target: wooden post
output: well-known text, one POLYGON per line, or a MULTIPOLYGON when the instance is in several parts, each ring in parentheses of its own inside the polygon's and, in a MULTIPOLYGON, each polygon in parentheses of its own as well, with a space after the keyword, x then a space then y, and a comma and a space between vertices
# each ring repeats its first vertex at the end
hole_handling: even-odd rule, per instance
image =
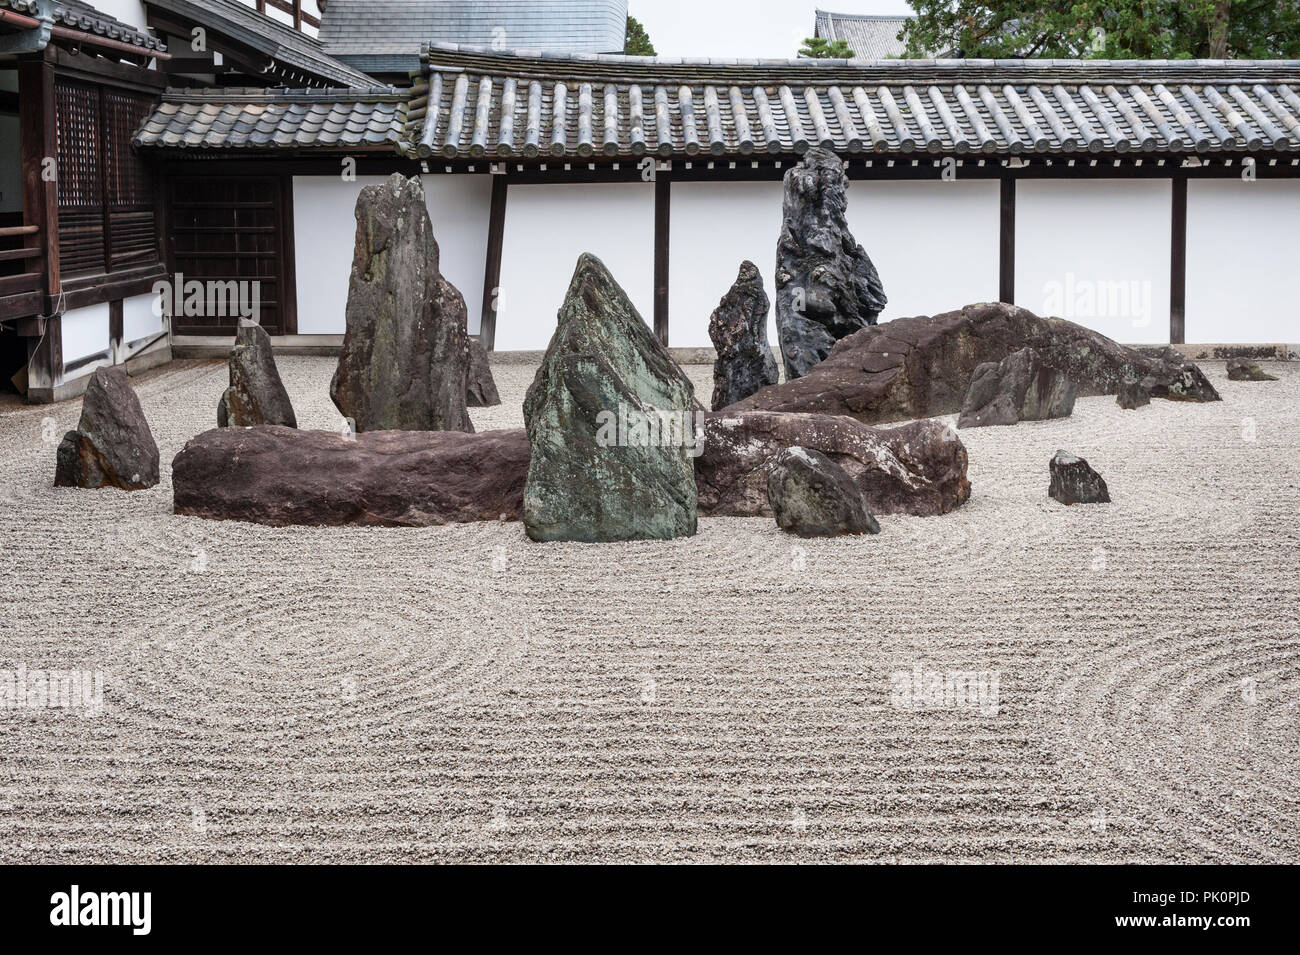
POLYGON ((663 170, 656 173, 655 186, 654 269, 654 332, 665 347, 669 346, 670 237, 671 173, 663 170))
POLYGON ((999 300, 1004 303, 1014 304, 1015 292, 1016 180, 1007 175, 1001 179, 1000 223, 1000 255, 999 300))
POLYGON ((507 203, 508 184, 506 174, 492 174, 492 185, 487 253, 479 341, 486 351, 494 351, 497 310, 499 300, 501 267, 503 253, 504 231, 507 203))
POLYGON ((1185 343, 1186 269, 1188 180, 1185 175, 1177 175, 1172 180, 1171 248, 1170 343, 1176 345, 1185 343))
POLYGON ((21 61, 19 69, 20 97, 20 143, 23 184, 24 224, 39 227, 42 251, 43 291, 46 296, 56 296, 60 289, 58 219, 58 185, 55 177, 45 178, 46 159, 57 161, 57 117, 53 83, 54 75, 49 50, 42 60, 21 61))

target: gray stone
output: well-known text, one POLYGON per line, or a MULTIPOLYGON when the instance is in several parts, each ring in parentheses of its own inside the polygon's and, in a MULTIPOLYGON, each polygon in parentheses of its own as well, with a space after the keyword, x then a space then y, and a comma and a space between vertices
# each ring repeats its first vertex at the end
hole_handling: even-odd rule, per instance
POLYGON ((1277 381, 1277 377, 1267 374, 1257 363, 1249 359, 1237 357, 1227 360, 1227 374, 1230 381, 1277 381))
POLYGON ((1151 395, 1147 381, 1134 378, 1126 378, 1120 385, 1117 394, 1117 403, 1123 410, 1135 410, 1141 407, 1149 405, 1151 401, 1151 395))
POLYGON ((795 445, 824 454, 852 477, 874 514, 943 515, 964 504, 970 497, 967 450, 956 432, 942 421, 927 419, 891 428, 874 428, 844 416, 757 412, 727 412, 705 415, 703 449, 695 464, 700 515, 711 516, 752 517, 772 515, 767 493, 767 476, 780 452, 795 445))
POLYGON ((472 434, 452 431, 385 431, 346 436, 336 432, 302 431, 276 426, 211 430, 189 441, 173 461, 174 513, 213 520, 231 520, 273 526, 373 526, 420 527, 454 523, 520 520, 530 445, 523 429, 472 434))
POLYGON ((833 152, 812 147, 799 164, 788 171, 784 181, 783 225, 778 246, 776 282, 779 342, 788 380, 800 378, 828 356, 837 341, 875 323, 888 301, 877 270, 862 246, 852 237, 846 218, 848 179, 841 160, 833 152))
POLYGON ((230 386, 223 395, 218 406, 218 427, 250 427, 266 424, 297 428, 296 415, 277 368, 269 335, 259 324, 241 319, 229 361, 230 386))
POLYGON ((353 420, 357 432, 388 430, 433 430, 474 431, 466 408, 470 355, 463 296, 440 274, 440 257, 420 180, 395 173, 384 183, 363 188, 356 206, 357 232, 347 307, 347 325, 343 348, 330 391, 335 404, 344 416, 353 420))
POLYGON ((1049 496, 1066 505, 1083 504, 1110 503, 1111 500, 1105 480, 1082 458, 1059 449, 1050 463, 1051 482, 1049 488, 1049 496))
POLYGON ((99 488, 113 487, 129 491, 151 488, 159 483, 160 453, 124 368, 101 367, 94 372, 84 397, 78 428, 67 433, 57 450, 55 485, 61 487, 99 488))
POLYGON ((737 279, 710 318, 709 333, 717 353, 714 369, 714 388, 711 407, 716 411, 751 395, 761 388, 779 383, 779 370, 767 338, 767 320, 770 309, 770 302, 764 290, 761 273, 751 261, 744 261, 741 266, 737 279))
POLYGON ((523 405, 532 452, 524 503, 524 524, 532 540, 592 542, 671 538, 695 534, 697 525, 697 499, 692 457, 695 401, 692 384, 672 359, 600 260, 586 253, 579 261, 559 316, 558 326, 523 405), (677 427, 644 427, 648 419, 659 422, 661 413, 677 427))
POLYGON ((844 470, 819 451, 793 446, 781 452, 774 462, 768 476, 769 501, 778 525, 787 532, 806 538, 880 533, 880 526, 868 510, 864 496, 856 484, 844 470))
POLYGON ((498 406, 502 403, 491 371, 488 353, 477 338, 470 338, 470 361, 467 391, 467 406, 473 408, 482 408, 498 406))
POLYGON ((1077 389, 1074 383, 1063 373, 1047 364, 1034 349, 1026 348, 1012 354, 998 363, 984 363, 976 368, 959 419, 958 428, 968 428, 1015 424, 1019 422, 1064 418, 1071 415, 1075 404, 1077 389))

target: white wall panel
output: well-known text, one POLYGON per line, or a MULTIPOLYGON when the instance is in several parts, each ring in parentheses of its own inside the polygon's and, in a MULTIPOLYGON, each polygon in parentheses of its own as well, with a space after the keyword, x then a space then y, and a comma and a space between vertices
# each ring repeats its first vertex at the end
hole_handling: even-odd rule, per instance
POLYGON ((737 277, 741 263, 748 258, 758 267, 773 306, 769 314, 769 343, 777 345, 774 278, 777 243, 781 227, 783 190, 781 182, 678 182, 671 186, 670 275, 670 344, 674 347, 712 347, 708 331, 709 318, 737 277))
POLYGON ((1017 187, 1016 270, 1016 303, 1038 314, 1058 316, 1085 325, 1123 343, 1167 343, 1169 339, 1170 248, 1172 188, 1168 180, 1021 180, 1017 187))
POLYGON ((123 344, 129 344, 158 333, 164 330, 164 324, 160 313, 160 305, 156 296, 146 295, 126 299, 123 303, 123 344))
POLYGON ((67 311, 61 318, 61 330, 63 361, 66 365, 109 348, 110 305, 105 303, 67 311))
POLYGON ((848 218, 851 230, 878 268, 889 303, 879 320, 943 313, 969 304, 997 300, 999 291, 1000 187, 996 181, 936 180, 930 181, 853 181, 848 192, 848 218))
POLYGON ((1252 182, 1231 179, 1188 181, 1188 202, 1186 340, 1190 343, 1300 343, 1300 296, 1296 296, 1296 275, 1300 268, 1300 180, 1257 180, 1252 182))
MULTIPOLYGON (((360 177, 353 183, 333 177, 294 177, 294 212, 298 307, 298 330, 300 334, 343 334, 346 328, 346 306, 356 232, 355 205, 362 187, 383 182, 383 177, 360 177)), ((441 272, 465 296, 471 333, 477 333, 481 314, 484 267, 486 256, 491 184, 487 175, 422 176, 435 236, 439 244, 441 272)))
POLYGON ((639 183, 516 185, 509 187, 495 343, 497 351, 546 349, 555 330, 557 316, 580 255, 589 251, 604 262, 649 325, 653 322, 654 185, 639 183))

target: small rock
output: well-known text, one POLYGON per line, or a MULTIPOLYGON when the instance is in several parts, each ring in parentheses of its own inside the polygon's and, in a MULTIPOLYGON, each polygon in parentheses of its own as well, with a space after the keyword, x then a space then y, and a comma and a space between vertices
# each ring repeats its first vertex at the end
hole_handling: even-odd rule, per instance
POLYGON ((1127 410, 1135 410, 1151 403, 1151 379, 1140 380, 1130 377, 1121 382, 1117 394, 1117 402, 1120 408, 1127 410))
POLYGON ((967 428, 1015 424, 1019 422, 1063 418, 1072 415, 1077 393, 1076 385, 1062 372, 1046 363, 1038 352, 1030 347, 1013 353, 999 363, 990 362, 979 365, 975 371, 962 408, 957 428, 967 428))
POLYGON ((77 429, 66 434, 57 451, 55 485, 61 487, 99 488, 112 487, 130 491, 151 488, 159 483, 159 452, 138 399, 123 368, 101 367, 94 372, 83 400, 82 414, 77 429))
POLYGON ((488 353, 477 338, 469 338, 470 360, 466 402, 468 407, 475 408, 495 407, 502 403, 492 375, 488 353))
POLYGON ((223 395, 218 406, 218 427, 251 427, 265 424, 297 428, 296 417, 289 397, 278 372, 269 335, 258 323, 241 320, 229 361, 230 386, 223 395))
POLYGON ((764 290, 761 273, 751 261, 745 261, 741 267, 736 281, 711 316, 708 332, 718 354, 714 369, 714 390, 712 398, 712 410, 716 411, 750 396, 762 388, 779 383, 779 369, 767 339, 767 320, 770 309, 770 302, 764 290))
POLYGON ((1049 494, 1052 498, 1066 505, 1083 504, 1110 503, 1111 500, 1105 480, 1091 468, 1086 460, 1059 449, 1050 463, 1051 479, 1049 494))
POLYGON ((781 452, 768 475, 768 497, 777 522, 784 531, 806 538, 880 533, 880 525, 869 512, 863 493, 845 471, 820 452, 792 446, 781 452))
POLYGON ((1245 358, 1232 358, 1227 363, 1227 374, 1230 381, 1275 381, 1279 378, 1268 374, 1255 362, 1245 358))

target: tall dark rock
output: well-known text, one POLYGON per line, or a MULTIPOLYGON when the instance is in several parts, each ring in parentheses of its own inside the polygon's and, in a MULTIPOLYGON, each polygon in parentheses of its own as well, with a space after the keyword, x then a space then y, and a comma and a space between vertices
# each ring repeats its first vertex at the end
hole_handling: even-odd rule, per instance
POLYGON ((218 427, 251 427, 261 425, 276 425, 297 428, 296 415, 277 368, 269 335, 259 324, 241 320, 229 361, 230 386, 221 398, 218 408, 218 427))
POLYGON ((741 266, 737 279, 710 318, 709 333, 717 353, 714 369, 714 388, 711 408, 716 411, 751 395, 761 388, 779 383, 779 370, 767 339, 767 319, 770 309, 770 302, 764 290, 761 273, 751 261, 744 261, 741 266))
POLYGON ((600 260, 588 254, 582 255, 560 312, 558 326, 525 401, 524 412, 532 453, 524 501, 525 530, 533 540, 592 542, 671 538, 695 534, 697 497, 692 457, 695 401, 692 383, 671 358, 600 260))
POLYGON ((362 189, 356 208, 357 230, 347 309, 347 329, 330 395, 341 413, 354 421, 357 432, 384 430, 450 430, 474 432, 466 407, 470 354, 465 303, 460 293, 440 273, 439 253, 420 180, 395 173, 383 183, 362 189))
POLYGON ((83 400, 82 412, 77 429, 66 434, 57 451, 55 485, 61 487, 100 488, 113 487, 130 491, 146 489, 159 484, 159 451, 135 393, 123 368, 101 368, 94 372, 83 400))
POLYGON ((778 331, 787 380, 799 378, 828 356, 836 342, 876 322, 888 301, 879 274, 863 247, 852 236, 846 219, 848 179, 841 160, 832 152, 814 147, 785 176, 782 230, 778 246, 776 282, 778 331))

